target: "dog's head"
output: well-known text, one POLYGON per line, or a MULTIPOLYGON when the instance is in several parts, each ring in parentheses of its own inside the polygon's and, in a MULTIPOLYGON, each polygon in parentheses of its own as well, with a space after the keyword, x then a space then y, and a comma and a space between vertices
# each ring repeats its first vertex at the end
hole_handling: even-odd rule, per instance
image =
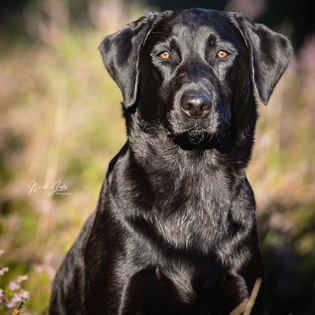
POLYGON ((177 11, 168 11, 161 13, 150 13, 127 26, 118 32, 105 38, 99 47, 106 68, 121 90, 123 95, 125 112, 138 116, 137 120, 153 127, 157 124, 164 127, 174 138, 187 135, 190 139, 207 136, 216 138, 226 134, 233 123, 233 114, 235 110, 246 115, 246 105, 253 102, 254 95, 264 104, 268 103, 271 93, 287 66, 292 52, 291 44, 285 37, 272 31, 261 24, 255 24, 239 13, 197 9, 177 11))

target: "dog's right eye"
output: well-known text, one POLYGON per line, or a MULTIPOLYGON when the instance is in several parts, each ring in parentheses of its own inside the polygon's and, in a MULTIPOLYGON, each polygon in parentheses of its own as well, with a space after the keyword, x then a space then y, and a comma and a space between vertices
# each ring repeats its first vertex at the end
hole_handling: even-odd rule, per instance
POLYGON ((164 60, 169 58, 170 57, 170 53, 166 51, 163 52, 158 55, 158 57, 164 60))
POLYGON ((226 59, 230 54, 227 52, 223 50, 221 50, 217 52, 217 56, 221 59, 226 59))

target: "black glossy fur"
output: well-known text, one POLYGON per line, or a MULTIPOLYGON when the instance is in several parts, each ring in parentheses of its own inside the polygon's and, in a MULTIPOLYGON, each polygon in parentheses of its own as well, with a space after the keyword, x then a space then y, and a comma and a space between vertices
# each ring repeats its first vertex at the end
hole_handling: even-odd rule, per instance
MULTIPOLYGON (((79 237, 65 259, 57 274, 51 299, 50 314, 163 314, 228 314, 250 296, 256 279, 264 277, 256 225, 254 195, 246 177, 245 170, 251 157, 257 113, 256 105, 259 100, 266 105, 276 84, 287 66, 292 50, 289 40, 262 25, 253 23, 239 13, 193 9, 180 11, 153 12, 128 25, 118 32, 105 38, 99 47, 105 66, 122 91, 124 102, 124 115, 127 127, 128 141, 111 163, 101 191, 96 211, 89 219, 79 237)), ((252 314, 262 314, 263 284, 259 291, 252 314)))

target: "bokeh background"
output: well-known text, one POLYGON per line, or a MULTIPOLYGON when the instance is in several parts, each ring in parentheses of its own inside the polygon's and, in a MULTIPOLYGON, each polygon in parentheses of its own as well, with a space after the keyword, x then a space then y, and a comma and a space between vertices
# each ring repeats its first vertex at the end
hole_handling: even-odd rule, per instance
MULTIPOLYGON (((266 269, 266 306, 269 315, 315 315, 315 154, 315 44, 314 19, 311 1, 259 0, 198 0, 129 0, 1 0, 0 7, 0 248, 6 250, 0 259, 0 268, 6 266, 11 269, 0 278, 0 288, 5 288, 11 280, 22 274, 29 275, 22 287, 31 294, 21 314, 47 314, 52 280, 57 268, 76 237, 85 220, 95 207, 102 182, 109 162, 126 140, 124 124, 119 103, 122 99, 120 92, 104 69, 97 47, 103 37, 150 10, 199 7, 242 11, 253 20, 264 23, 277 31, 290 37, 294 45, 295 53, 287 71, 275 90, 268 107, 261 106, 254 155, 248 171, 248 176, 256 195, 260 237, 266 269), (42 187, 46 182, 49 187, 59 180, 66 186, 68 195, 47 195, 51 188, 30 192, 29 184, 33 179, 42 187)), ((12 310, 3 310, 0 314, 12 314, 12 310)))

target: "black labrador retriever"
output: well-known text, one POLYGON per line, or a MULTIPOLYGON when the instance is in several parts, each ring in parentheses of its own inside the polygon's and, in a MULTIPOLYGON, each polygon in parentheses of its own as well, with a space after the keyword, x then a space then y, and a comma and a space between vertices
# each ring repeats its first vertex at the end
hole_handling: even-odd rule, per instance
POLYGON ((111 163, 101 191, 96 211, 88 220, 80 235, 66 257, 56 276, 51 301, 50 314, 141 314, 145 315, 162 314, 242 314, 251 295, 254 304, 250 314, 262 314, 264 281, 256 294, 252 294, 255 283, 264 277, 255 217, 255 202, 253 193, 245 173, 252 151, 257 113, 257 103, 267 104, 272 91, 286 68, 292 52, 291 44, 285 37, 249 20, 240 13, 196 9, 158 13, 152 12, 104 39, 99 48, 106 68, 123 93, 123 111, 127 127, 128 141, 111 163))

